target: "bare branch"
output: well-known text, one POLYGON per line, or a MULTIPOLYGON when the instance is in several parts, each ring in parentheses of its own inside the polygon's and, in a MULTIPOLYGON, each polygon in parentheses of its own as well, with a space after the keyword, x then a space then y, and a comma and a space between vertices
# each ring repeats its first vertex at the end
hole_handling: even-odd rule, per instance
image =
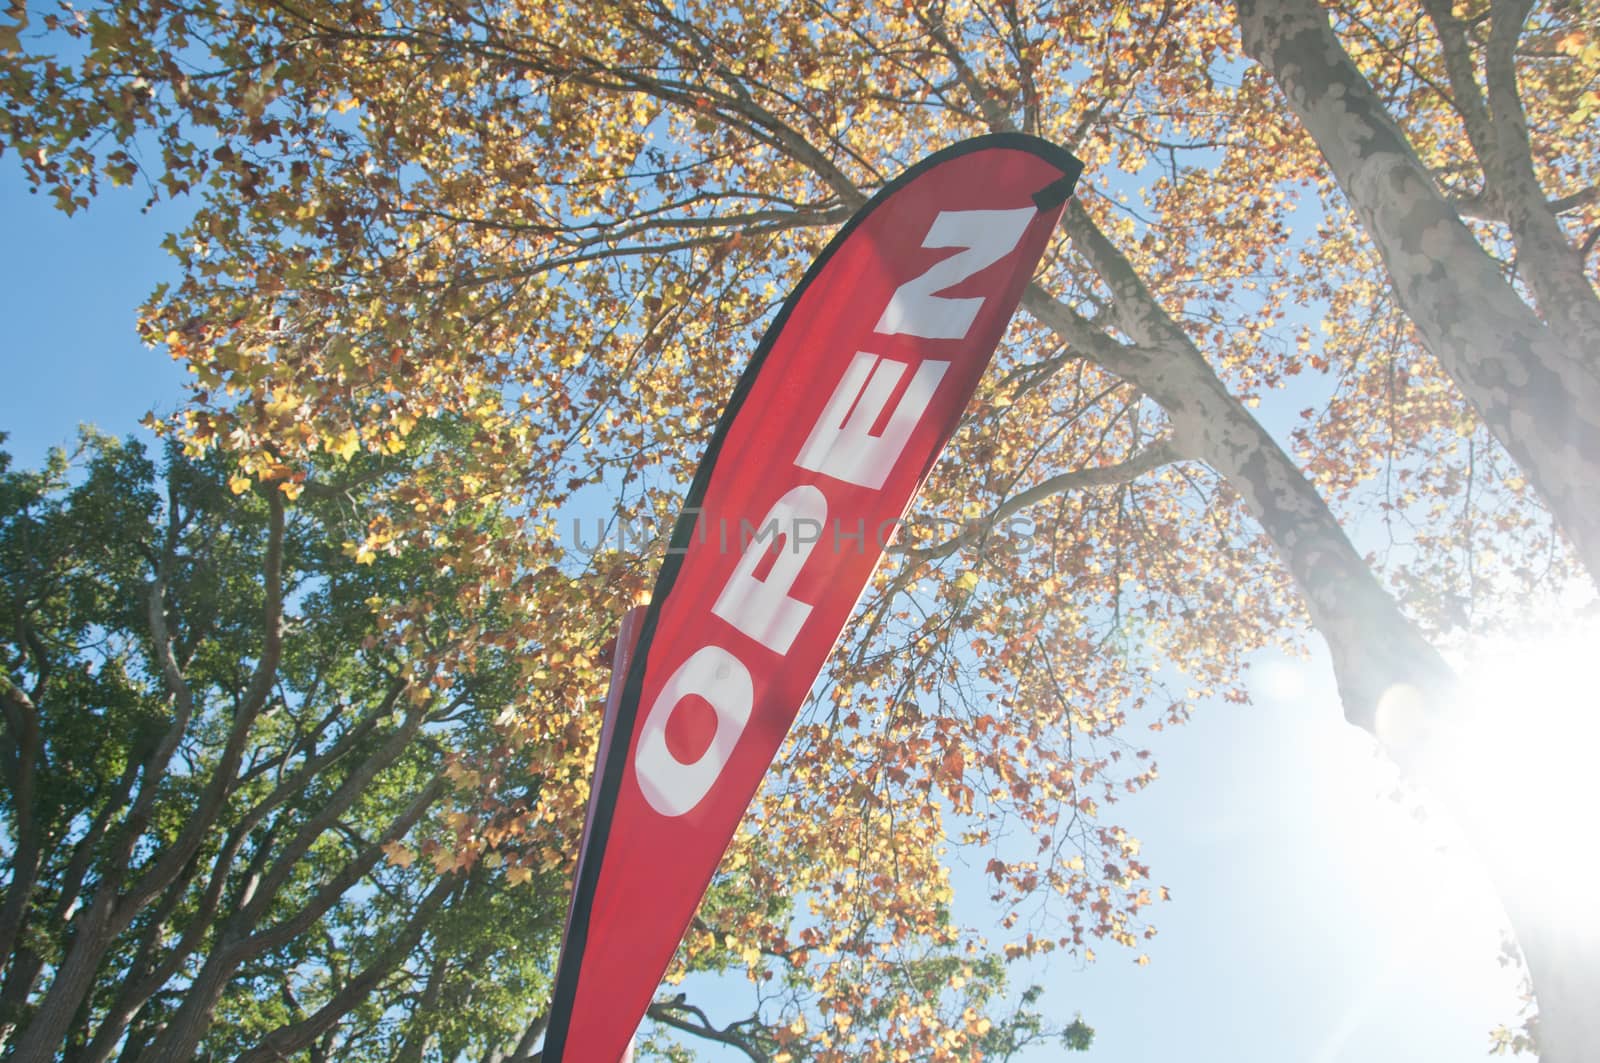
POLYGON ((1085 468, 1055 475, 1005 500, 981 522, 958 535, 927 549, 914 549, 904 543, 894 543, 886 552, 907 554, 920 561, 931 561, 950 556, 966 546, 980 541, 997 525, 1023 510, 1065 493, 1096 487, 1126 484, 1149 472, 1183 457, 1170 437, 1164 437, 1121 462, 1104 466, 1085 468))
POLYGON ((653 1002, 646 1013, 650 1018, 683 1032, 737 1049, 755 1063, 769 1063, 769 1056, 756 1045, 737 1031, 739 1027, 749 1024, 749 1020, 735 1023, 721 1029, 716 1028, 700 1008, 687 1004, 683 994, 667 1001, 653 1002), (694 1016, 698 1021, 694 1022, 684 1017, 685 1013, 694 1016))

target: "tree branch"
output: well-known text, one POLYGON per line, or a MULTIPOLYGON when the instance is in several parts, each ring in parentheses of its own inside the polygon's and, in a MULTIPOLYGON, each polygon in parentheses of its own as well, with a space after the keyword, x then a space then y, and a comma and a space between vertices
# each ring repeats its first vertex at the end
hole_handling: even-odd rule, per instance
POLYGON ((464 877, 450 872, 442 876, 423 898, 397 937, 379 952, 364 970, 350 979, 317 1011, 301 1021, 277 1028, 266 1035, 256 1047, 240 1055, 235 1063, 270 1063, 289 1059, 331 1028, 355 1006, 414 949, 448 898, 459 889, 464 877))
MULTIPOLYGON (((129 917, 169 883, 197 847, 222 810, 226 797, 236 782, 237 770, 254 721, 273 689, 282 652, 283 624, 283 556, 285 529, 285 511, 282 493, 270 488, 266 491, 269 516, 263 575, 265 591, 262 651, 244 698, 236 713, 223 751, 184 828, 151 869, 119 901, 119 917, 129 917)), ((181 675, 177 675, 164 622, 152 608, 152 631, 160 621, 158 647, 163 655, 162 672, 173 671, 168 684, 178 698, 185 726, 193 708, 192 696, 181 675)), ((158 789, 147 780, 128 819, 135 837, 143 831, 158 789)), ((162 771, 183 732, 174 725, 164 737, 154 762, 158 773, 162 771)), ((133 837, 126 844, 131 848, 133 837)))
POLYGON ((906 554, 917 561, 932 561, 947 557, 968 545, 983 539, 991 529, 1016 513, 1062 494, 1090 488, 1126 484, 1153 470, 1183 458, 1170 436, 1156 441, 1123 461, 1109 465, 1079 469, 1055 475, 1006 499, 980 523, 964 532, 932 547, 918 550, 902 543, 892 544, 886 552, 906 554))
POLYGON ((670 1027, 710 1041, 738 1049, 755 1063, 770 1063, 770 1057, 756 1045, 737 1032, 738 1027, 749 1024, 749 1020, 733 1023, 721 1029, 716 1028, 701 1009, 686 1003, 682 993, 669 1001, 652 1002, 646 1013, 649 1017, 670 1027), (690 1022, 679 1013, 688 1013, 697 1018, 699 1022, 690 1022))

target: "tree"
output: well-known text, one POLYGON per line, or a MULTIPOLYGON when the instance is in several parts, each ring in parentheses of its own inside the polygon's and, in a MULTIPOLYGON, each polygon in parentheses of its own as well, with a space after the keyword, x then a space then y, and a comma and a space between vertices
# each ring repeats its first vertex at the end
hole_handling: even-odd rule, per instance
MULTIPOLYGON (((174 1058, 530 1061, 543 1026, 576 823, 547 809, 584 778, 526 748, 516 726, 528 680, 502 604, 461 596, 430 553, 405 549, 361 562, 347 534, 372 487, 404 478, 405 467, 383 456, 356 463, 342 484, 312 483, 295 500, 229 480, 226 461, 185 457, 173 446, 159 468, 138 445, 91 436, 76 470, 59 451, 43 472, 14 473, 0 454, 0 546, 6 803, 0 1032, 15 1059, 162 1060, 174 1058), (384 626, 373 603, 406 603, 407 624, 384 626)), ((1055 1033, 1034 1008, 1006 1006, 998 960, 932 955, 903 963, 905 979, 944 978, 977 967, 965 999, 982 1011, 989 1041, 1013 1048, 1055 1033)), ((755 1018, 720 1029, 680 995, 651 1009, 665 1029, 738 1047, 760 1060, 785 1041, 755 1018)), ((439 447, 457 443, 448 424, 415 428, 439 447)), ((750 902, 730 884, 719 900, 738 910, 750 902)), ((463 526, 494 524, 482 509, 462 516, 463 526)))
MULTIPOLYGON (((1322 7, 1297 0, 1241 0, 1236 4, 1246 49, 1272 76, 1315 142, 1384 264, 1393 297, 1421 340, 1535 486, 1592 578, 1600 578, 1600 409, 1600 304, 1586 260, 1600 232, 1592 208, 1600 196, 1594 173, 1600 44, 1575 20, 1577 5, 1556 5, 1536 15, 1532 0, 1467 3, 1461 15, 1449 0, 1423 0, 1408 27, 1374 24, 1360 8, 1347 15, 1348 33, 1367 40, 1372 72, 1394 86, 1386 100, 1345 49, 1322 7)), ((1547 1059, 1580 1059, 1600 1049, 1600 1021, 1590 1004, 1600 993, 1600 936, 1570 924, 1548 887, 1529 879, 1524 859, 1495 860, 1500 889, 1540 996, 1540 1043, 1547 1059)), ((1476 825, 1475 794, 1457 794, 1453 802, 1482 849, 1494 846, 1492 828, 1476 825)), ((1436 718, 1450 691, 1423 688, 1436 718)))
MULTIPOLYGON (((424 1059, 513 1043, 536 1015, 563 909, 541 831, 528 829, 545 777, 538 771, 509 772, 492 786, 464 786, 463 754, 506 742, 492 722, 514 699, 516 666, 496 651, 481 652, 474 669, 449 676, 377 628, 366 599, 438 594, 441 581, 416 554, 359 567, 340 545, 357 493, 287 503, 281 491, 231 493, 223 464, 169 454, 159 469, 138 446, 93 437, 78 471, 59 452, 41 473, 12 473, 0 456, 0 535, 4 735, 6 871, 0 1023, 14 1058, 82 1061, 191 1058, 424 1059), (450 827, 470 804, 499 826, 480 861, 465 867, 450 827)), ((492 607, 459 614, 443 601, 431 623, 444 632, 493 622, 492 607)), ((379 481, 395 471, 374 460, 364 472, 379 481)))
POLYGON ((1590 503, 1600 486, 1600 377, 1592 352, 1600 348, 1600 303, 1584 264, 1597 230, 1568 232, 1560 217, 1592 206, 1600 192, 1592 177, 1595 45, 1575 20, 1576 5, 1555 5, 1530 27, 1533 0, 1469 3, 1460 17, 1449 0, 1426 0, 1408 33, 1388 26, 1372 31, 1359 9, 1350 18, 1358 32, 1371 32, 1395 78, 1410 82, 1402 113, 1422 132, 1434 165, 1427 164, 1382 97, 1346 52, 1322 7, 1300 0, 1237 3, 1247 51, 1269 71, 1318 146, 1383 260, 1395 297, 1426 345, 1527 475, 1568 535, 1591 575, 1600 576, 1600 512, 1590 503), (1495 224, 1485 248, 1462 212, 1495 224), (1534 298, 1531 308, 1517 288, 1519 281, 1534 298))
MULTIPOLYGON (((1243 699, 1243 667, 1253 648, 1294 642, 1303 620, 1327 641, 1350 721, 1374 730, 1386 695, 1411 688, 1447 705, 1454 679, 1432 640, 1491 625, 1503 604, 1575 571, 1537 499, 1548 502, 1587 562, 1585 525, 1562 509, 1566 472, 1513 467, 1491 430, 1530 464, 1540 460, 1488 407, 1484 424, 1421 345, 1373 250, 1345 219, 1338 179, 1244 54, 1228 4, 918 5, 813 5, 779 16, 756 4, 436 4, 239 5, 224 13, 148 0, 49 24, 79 41, 81 60, 15 52, 4 81, 15 106, 4 139, 66 208, 85 204, 101 176, 202 197, 194 225, 171 242, 186 279, 151 300, 146 329, 197 370, 195 401, 173 429, 196 446, 226 446, 242 478, 282 484, 313 460, 405 451, 417 472, 374 506, 358 557, 429 543, 462 503, 506 499, 514 535, 443 544, 454 578, 494 596, 547 564, 583 589, 585 611, 554 578, 527 596, 552 676, 647 584, 651 545, 564 559, 556 516, 614 491, 617 522, 669 514, 747 346, 824 237, 885 178, 938 144, 987 129, 1021 128, 1067 144, 1088 161, 1089 182, 969 418, 918 503, 923 515, 868 598, 724 873, 746 891, 738 907, 710 898, 679 962, 689 968, 735 943, 757 979, 780 975, 843 1033, 873 1015, 878 1041, 923 1056, 938 1023, 915 1004, 880 1011, 907 941, 954 945, 940 855, 912 840, 941 834, 994 852, 989 866, 1015 954, 1139 940, 1153 894, 1134 839, 1098 818, 1100 805, 1152 775, 1118 731, 1138 711, 1181 720, 1192 694, 1165 681, 1243 699), (1338 369, 1339 385, 1286 451, 1249 408, 1287 377, 1338 369), (1413 552, 1385 568, 1354 546, 1342 523, 1367 503, 1420 529, 1413 552), (442 415, 474 426, 457 450, 412 452, 409 426, 442 415), (1036 838, 1036 854, 1003 840, 1014 823, 1036 838), (1329 332, 1317 337, 1302 308, 1320 311, 1329 332), (1320 225, 1297 209, 1320 199, 1320 225)), ((1535 56, 1559 112, 1593 63, 1570 7, 1555 7, 1561 48, 1535 56)), ((1592 168, 1589 135, 1540 137, 1545 170, 1582 185, 1592 168)), ((1394 78, 1397 107, 1429 135, 1442 106, 1435 78, 1394 78)), ((1345 17, 1407 40, 1408 10, 1349 4, 1345 17)), ((558 762, 582 760, 551 713, 527 725, 558 762)), ((1573 191, 1575 218, 1594 224, 1594 199, 1573 191)), ((816 1038, 818 1058, 862 1056, 816 1038)), ((1571 1006, 1541 990, 1546 1022, 1571 1006)))

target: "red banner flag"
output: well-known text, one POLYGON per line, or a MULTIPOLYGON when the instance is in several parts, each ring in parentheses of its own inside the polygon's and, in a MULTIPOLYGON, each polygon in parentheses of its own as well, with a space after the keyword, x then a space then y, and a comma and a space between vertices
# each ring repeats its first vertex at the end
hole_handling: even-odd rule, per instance
POLYGON ((693 482, 629 664, 599 772, 542 1057, 545 1063, 616 1063, 641 1020, 729 841, 904 512, 954 430, 1048 242, 1082 166, 1065 150, 1033 137, 1002 133, 963 142, 929 157, 886 186, 843 227, 786 301, 733 393, 693 482))

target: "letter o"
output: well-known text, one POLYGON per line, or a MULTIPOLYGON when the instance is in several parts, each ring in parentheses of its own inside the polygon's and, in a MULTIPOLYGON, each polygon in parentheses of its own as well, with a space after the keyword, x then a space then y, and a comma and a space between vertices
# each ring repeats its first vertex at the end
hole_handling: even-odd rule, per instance
POLYGON ((747 668, 730 651, 709 644, 686 659, 667 681, 653 703, 640 734, 635 756, 635 770, 645 799, 661 816, 678 817, 697 807, 715 783, 744 730, 753 708, 753 683, 747 668), (677 705, 689 695, 699 695, 714 709, 717 720, 715 734, 707 750, 691 764, 680 761, 667 746, 666 728, 677 705))

